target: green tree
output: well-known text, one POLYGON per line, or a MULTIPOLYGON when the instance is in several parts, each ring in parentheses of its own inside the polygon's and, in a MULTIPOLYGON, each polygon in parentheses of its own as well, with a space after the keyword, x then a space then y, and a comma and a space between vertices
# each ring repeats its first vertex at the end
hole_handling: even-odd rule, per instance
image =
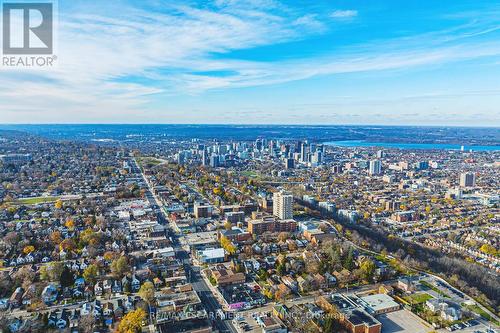
POLYGON ((85 280, 87 282, 91 284, 95 284, 97 277, 99 273, 99 270, 97 266, 98 265, 92 264, 85 269, 83 273, 83 277, 85 280))
POLYGON ((283 276, 286 272, 286 265, 283 263, 281 263, 277 265, 276 269, 277 273, 279 276, 283 276))
POLYGON ((65 265, 60 276, 60 283, 62 287, 69 287, 73 285, 74 283, 74 276, 71 270, 66 266, 65 265))
POLYGON ((348 253, 343 264, 344 268, 345 268, 351 271, 354 267, 354 251, 352 247, 350 247, 348 253))
POLYGON ((130 266, 129 266, 127 258, 125 256, 121 256, 120 258, 114 260, 111 264, 111 271, 114 277, 117 278, 121 278, 126 274, 130 272, 130 266))
POLYGON ((369 281, 372 279, 375 272, 376 267, 375 263, 371 260, 370 259, 366 259, 361 263, 360 268, 362 272, 363 278, 368 281, 369 281))
POLYGON ((47 268, 46 271, 48 279, 48 280, 53 281, 60 281, 61 275, 65 267, 64 263, 60 262, 53 262, 49 263, 47 268))

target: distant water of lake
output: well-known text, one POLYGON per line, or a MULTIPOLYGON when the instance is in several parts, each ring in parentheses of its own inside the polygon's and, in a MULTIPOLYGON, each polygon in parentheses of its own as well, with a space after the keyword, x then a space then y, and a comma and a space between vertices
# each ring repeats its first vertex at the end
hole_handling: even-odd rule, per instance
MULTIPOLYGON (((367 142, 360 140, 348 140, 346 141, 341 141, 325 142, 324 145, 343 147, 379 147, 386 148, 409 149, 416 149, 439 150, 461 150, 461 145, 445 144, 435 144, 413 143, 394 143, 372 142, 367 142)), ((471 150, 476 151, 500 151, 500 146, 470 146, 464 145, 464 150, 467 151, 471 150)))

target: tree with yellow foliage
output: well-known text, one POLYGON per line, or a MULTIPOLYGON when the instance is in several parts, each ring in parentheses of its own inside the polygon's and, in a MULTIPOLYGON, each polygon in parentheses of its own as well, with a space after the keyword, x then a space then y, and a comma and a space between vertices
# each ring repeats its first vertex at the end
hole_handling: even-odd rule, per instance
POLYGON ((237 248, 236 247, 227 237, 223 236, 222 235, 220 241, 222 248, 224 248, 229 254, 233 255, 232 254, 236 253, 237 248))
POLYGON ((122 318, 119 324, 117 329, 117 333, 136 333, 141 331, 143 322, 146 318, 146 313, 143 309, 139 308, 130 312, 122 318))
POLYGON ((224 224, 224 228, 227 230, 231 230, 232 228, 232 223, 230 221, 226 221, 224 224))
POLYGON ((155 296, 155 288, 152 282, 146 281, 140 288, 138 295, 149 305, 150 305, 154 302, 155 296))
POLYGON ((25 246, 23 249, 23 253, 26 254, 26 255, 35 251, 35 247, 32 245, 27 245, 29 246, 25 246))
POLYGON ((489 244, 484 244, 480 247, 480 251, 486 254, 495 256, 499 253, 498 252, 495 247, 489 244))
POLYGON ((62 209, 63 205, 63 204, 62 200, 58 199, 55 203, 55 208, 58 209, 62 209))

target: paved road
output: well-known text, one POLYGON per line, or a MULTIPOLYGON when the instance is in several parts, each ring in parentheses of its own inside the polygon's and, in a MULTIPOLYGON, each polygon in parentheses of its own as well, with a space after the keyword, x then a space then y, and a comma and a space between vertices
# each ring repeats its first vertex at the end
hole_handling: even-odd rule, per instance
MULTIPOLYGON (((160 201, 153 192, 152 186, 148 179, 140 170, 135 160, 134 159, 133 171, 141 174, 147 186, 147 190, 145 195, 151 205, 159 207, 157 215, 159 223, 163 224, 170 228, 167 229, 167 236, 172 238, 173 243, 172 245, 176 253, 176 257, 182 261, 187 275, 194 289, 199 296, 202 303, 209 314, 215 316, 217 310, 222 309, 216 298, 200 274, 200 268, 191 264, 190 259, 190 254, 183 249, 180 240, 179 241, 180 235, 175 232, 168 223, 168 219, 160 201)), ((236 333, 238 332, 229 320, 212 320, 212 325, 221 332, 229 332, 236 333)))

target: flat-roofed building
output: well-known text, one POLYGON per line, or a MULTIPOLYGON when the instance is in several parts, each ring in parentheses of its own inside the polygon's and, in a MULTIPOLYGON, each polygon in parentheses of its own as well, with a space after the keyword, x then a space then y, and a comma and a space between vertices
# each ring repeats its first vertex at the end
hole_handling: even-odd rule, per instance
POLYGON ((248 228, 249 232, 253 235, 260 235, 266 232, 274 233, 283 232, 295 232, 297 229, 297 223, 294 219, 284 220, 280 220, 274 217, 265 217, 265 218, 254 220, 249 221, 248 228))
POLYGON ((230 230, 222 230, 218 231, 218 237, 219 239, 223 236, 233 242, 244 242, 252 238, 252 234, 249 232, 243 230, 240 228, 234 227, 230 230))
POLYGON ((381 333, 382 324, 364 309, 361 305, 357 303, 358 298, 354 296, 353 298, 342 294, 333 294, 331 295, 320 296, 317 301, 317 304, 326 311, 334 315, 345 328, 351 333, 381 333))
POLYGON ((382 325, 380 322, 367 312, 360 308, 356 308, 356 309, 345 311, 342 316, 341 321, 351 333, 381 333, 382 325))
POLYGON ((468 172, 460 174, 460 187, 475 187, 476 183, 476 175, 472 172, 468 172))
POLYGON ((237 212, 229 212, 225 213, 225 217, 227 222, 229 222, 233 224, 236 224, 240 222, 244 222, 245 220, 245 214, 243 211, 239 211, 237 212))
POLYGON ((213 263, 219 263, 224 262, 226 258, 226 254, 224 249, 222 248, 212 248, 210 249, 206 249, 197 251, 196 256, 199 261, 204 264, 213 263))
POLYGON ((400 309, 400 305, 394 301, 391 297, 385 294, 377 294, 373 295, 365 296, 360 298, 363 304, 369 313, 376 315, 396 311, 400 309))
POLYGON ((293 195, 288 192, 281 191, 273 193, 273 215, 283 220, 292 219, 293 217, 293 195))
POLYGON ((282 323, 280 319, 274 316, 261 316, 256 319, 257 323, 261 326, 262 330, 263 333, 287 333, 287 329, 285 325, 282 323))
POLYGON ((212 206, 208 204, 197 202, 194 205, 193 209, 195 217, 198 218, 208 218, 212 216, 212 206))

